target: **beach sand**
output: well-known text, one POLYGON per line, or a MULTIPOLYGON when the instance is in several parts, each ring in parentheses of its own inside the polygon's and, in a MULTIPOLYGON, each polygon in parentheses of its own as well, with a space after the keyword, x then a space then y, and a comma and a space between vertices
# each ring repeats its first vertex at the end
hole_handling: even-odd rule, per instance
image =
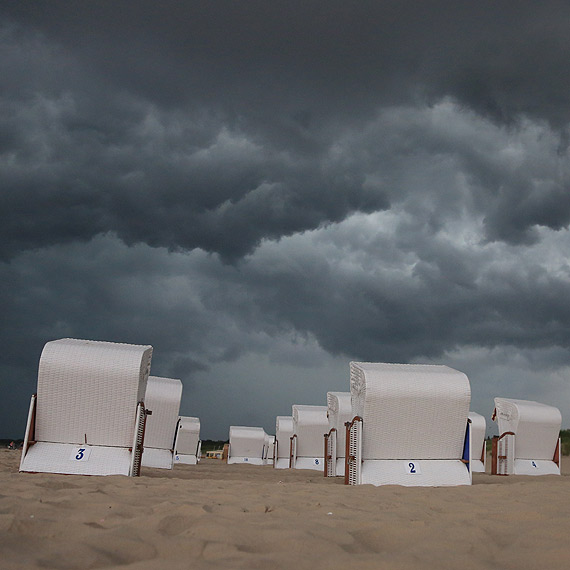
POLYGON ((61 569, 126 568, 135 570, 180 569, 356 569, 564 569, 570 568, 570 459, 563 458, 563 476, 524 477, 475 474, 473 486, 448 488, 360 487, 343 486, 341 478, 325 479, 320 472, 276 470, 268 466, 228 465, 218 460, 203 460, 198 466, 176 466, 172 471, 144 468, 139 479, 120 476, 102 477, 18 473, 20 451, 0 450, 0 566, 1 570, 40 568, 61 569))

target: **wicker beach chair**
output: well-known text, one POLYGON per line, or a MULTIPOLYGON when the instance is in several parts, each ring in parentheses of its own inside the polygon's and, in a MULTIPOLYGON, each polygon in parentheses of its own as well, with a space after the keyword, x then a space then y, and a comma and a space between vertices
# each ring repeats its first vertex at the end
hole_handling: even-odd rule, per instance
POLYGON ((471 438, 471 468, 472 472, 485 472, 486 468, 486 446, 485 442, 486 428, 486 422, 485 417, 475 412, 470 411, 468 416, 470 424, 471 438))
POLYGON ((146 426, 144 448, 142 459, 142 466, 155 468, 172 469, 174 457, 174 442, 183 388, 181 380, 177 379, 149 376, 145 397, 145 405, 149 413, 146 426))
POLYGON ((144 398, 152 356, 152 347, 117 343, 72 339, 62 339, 49 342, 44 346, 39 363, 37 390, 31 401, 20 466, 20 471, 94 475, 118 475, 139 475, 146 416, 144 398))
POLYGON ((174 463, 194 465, 200 460, 201 451, 200 430, 200 420, 196 417, 188 417, 180 416, 176 428, 176 435, 174 447, 174 463))
POLYGON ((495 409, 493 413, 493 421, 497 421, 500 435, 493 439, 492 464, 491 470, 492 474, 503 475, 547 475, 551 474, 560 475, 560 441, 561 413, 556 407, 532 401, 501 398, 495 398, 495 409))
POLYGON ((323 437, 329 430, 329 425, 326 406, 302 405, 292 405, 293 429, 293 436, 291 437, 290 458, 290 467, 297 469, 308 469, 324 471, 324 450, 323 437))
POLYGON ((347 428, 347 464, 345 479, 346 484, 358 484, 420 486, 470 485, 472 478, 469 462, 470 456, 468 415, 470 399, 470 385, 466 375, 445 366, 433 365, 410 365, 350 362, 350 380, 354 418, 347 428))
POLYGON ((345 424, 351 421, 354 416, 352 412, 351 396, 350 392, 327 392, 327 413, 329 425, 329 431, 325 436, 325 476, 344 476, 345 470, 346 442, 346 431, 345 424))
POLYGON ((273 466, 278 469, 282 469, 289 468, 290 462, 290 452, 291 438, 293 435, 293 420, 292 416, 276 416, 276 431, 274 449, 274 461, 273 466))
POLYGON ((260 427, 230 426, 229 435, 229 447, 227 464, 242 463, 257 465, 263 465, 267 464, 267 445, 268 443, 264 429, 260 427))

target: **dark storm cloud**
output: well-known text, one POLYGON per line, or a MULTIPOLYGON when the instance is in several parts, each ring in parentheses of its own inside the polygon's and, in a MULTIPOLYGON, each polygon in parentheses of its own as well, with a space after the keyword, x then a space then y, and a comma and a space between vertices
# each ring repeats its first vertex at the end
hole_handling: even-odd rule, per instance
POLYGON ((11 414, 0 414, 5 426, 25 421, 25 401, 34 389, 39 355, 45 341, 66 336, 154 344, 153 374, 182 378, 189 403, 195 400, 224 426, 230 416, 239 423, 239 409, 258 419, 252 399, 258 393, 269 403, 263 417, 289 413, 288 390, 319 403, 331 377, 346 379, 347 359, 454 362, 467 368, 481 402, 498 385, 553 399, 569 366, 570 275, 566 258, 570 212, 568 129, 570 108, 569 5, 564 2, 475 3, 329 2, 17 2, 0 5, 0 308, 3 314, 1 377, 10 387, 6 394, 11 414))
MULTIPOLYGON (((562 23, 570 10, 564 3, 520 3, 515 12, 504 2, 467 7, 448 2, 410 7, 397 3, 346 4, 188 3, 51 3, 39 8, 36 3, 17 2, 3 6, 7 16, 3 32, 2 152, 4 171, 3 211, 13 213, 2 225, 3 257, 48 243, 63 243, 113 230, 127 243, 143 242, 172 249, 204 248, 234 259, 252 250, 264 237, 275 238, 338 221, 355 211, 373 211, 390 207, 385 187, 362 187, 367 172, 359 155, 350 160, 333 151, 345 131, 365 129, 378 111, 397 104, 436 103, 446 96, 511 126, 522 116, 550 122, 564 131, 570 107, 568 37, 562 23)), ((567 178, 538 183, 540 188, 522 178, 505 185, 503 173, 486 169, 478 192, 497 194, 497 208, 486 213, 489 239, 528 242, 535 224, 556 228, 566 227, 570 218, 567 178)), ((464 157, 465 169, 475 174, 478 156, 464 157)), ((390 194, 405 194, 406 188, 392 186, 390 194)), ((388 163, 382 176, 391 177, 388 163)))

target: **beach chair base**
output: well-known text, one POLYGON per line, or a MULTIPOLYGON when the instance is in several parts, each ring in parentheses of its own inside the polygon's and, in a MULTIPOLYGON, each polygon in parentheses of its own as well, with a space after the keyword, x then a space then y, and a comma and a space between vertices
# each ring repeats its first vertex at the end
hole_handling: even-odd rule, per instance
POLYGON ((518 459, 514 459, 514 475, 529 475, 533 476, 542 475, 560 475, 560 467, 555 462, 546 460, 518 459))
POLYGON ((174 464, 180 464, 195 465, 198 463, 196 455, 191 455, 179 454, 174 456, 174 464))
POLYGON ((323 471, 324 465, 324 457, 298 457, 297 455, 295 463, 295 469, 302 469, 323 471))
POLYGON ((142 456, 142 466, 144 467, 166 469, 172 469, 173 463, 173 455, 172 451, 163 449, 145 447, 142 456))
POLYGON ((472 458, 471 465, 472 472, 479 472, 484 473, 486 469, 484 464, 483 461, 479 460, 473 460, 472 458))
POLYGON ((447 486, 470 485, 472 481, 470 473, 465 463, 460 460, 365 460, 362 465, 361 478, 361 484, 371 484, 376 486, 385 485, 418 486, 447 486))
POLYGON ((99 446, 82 446, 75 444, 37 442, 29 446, 20 466, 20 471, 27 472, 40 472, 66 474, 93 475, 131 475, 132 452, 126 448, 119 448, 99 446))
POLYGON ((285 457, 287 458, 278 458, 274 463, 274 468, 279 469, 288 469, 289 467, 289 458, 285 457))
POLYGON ((258 457, 248 457, 232 456, 228 457, 227 464, 241 464, 264 465, 266 464, 266 460, 258 457))

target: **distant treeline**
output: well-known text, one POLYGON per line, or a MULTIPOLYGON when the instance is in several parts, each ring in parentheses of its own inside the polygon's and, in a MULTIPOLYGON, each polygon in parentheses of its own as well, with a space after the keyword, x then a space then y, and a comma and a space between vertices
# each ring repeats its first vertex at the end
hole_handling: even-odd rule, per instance
POLYGON ((567 430, 561 430, 560 434, 561 440, 561 449, 562 455, 570 455, 570 429, 565 429, 567 430))
POLYGON ((203 454, 207 451, 210 451, 223 449, 224 445, 230 441, 216 440, 211 440, 207 439, 202 441, 201 450, 203 454))

